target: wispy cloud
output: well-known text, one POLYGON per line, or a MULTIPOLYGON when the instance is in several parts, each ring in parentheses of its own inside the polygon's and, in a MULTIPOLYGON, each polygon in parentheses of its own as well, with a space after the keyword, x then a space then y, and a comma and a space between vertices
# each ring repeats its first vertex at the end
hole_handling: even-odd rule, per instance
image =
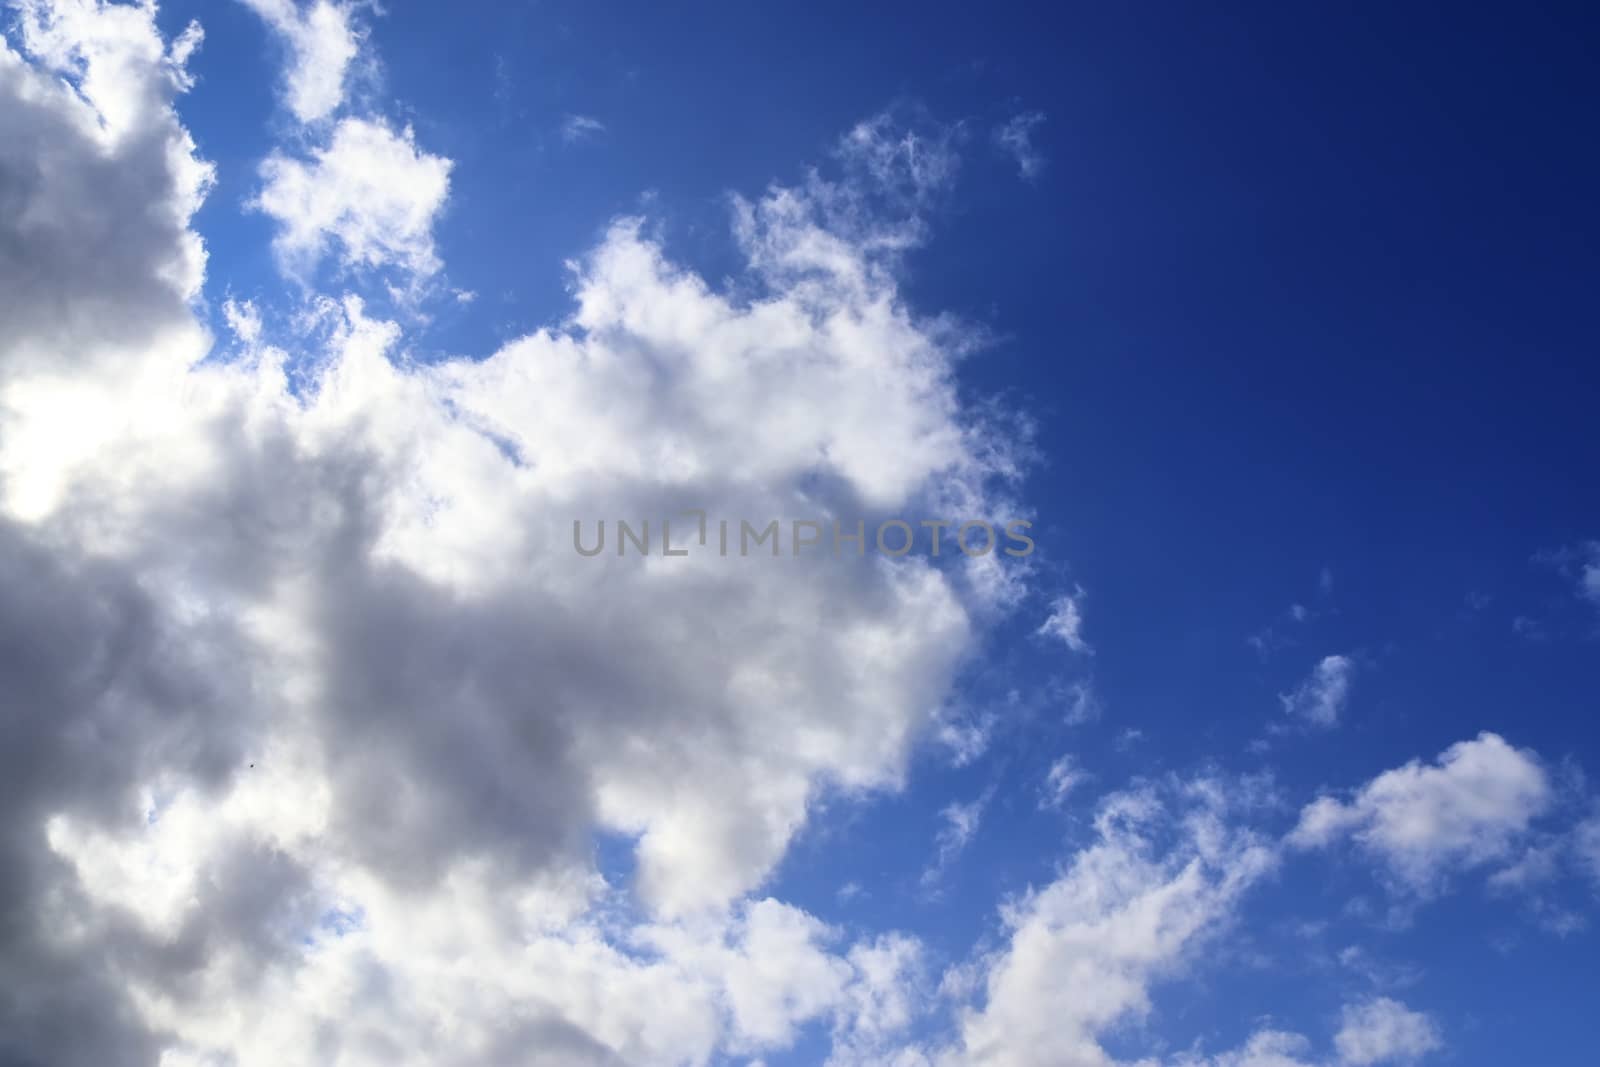
POLYGON ((1058 809, 1063 806, 1069 795, 1089 780, 1090 776, 1072 755, 1066 754, 1055 760, 1048 770, 1041 791, 1040 808, 1058 809))
POLYGON ((1306 678, 1292 692, 1279 695, 1285 713, 1318 726, 1329 727, 1337 724, 1347 700, 1355 667, 1354 660, 1347 656, 1335 654, 1324 657, 1306 678))
POLYGON ((561 126, 561 136, 564 142, 571 144, 596 137, 606 131, 606 126, 594 117, 578 114, 569 114, 564 119, 561 126))
POLYGON ((1036 632, 1042 636, 1052 637, 1061 641, 1074 652, 1082 654, 1091 654, 1092 650, 1082 635, 1083 617, 1081 605, 1086 596, 1080 586, 1071 593, 1060 595, 1053 601, 1050 613, 1036 632))
POLYGON ((1033 182, 1045 168, 1045 158, 1032 142, 1035 129, 1045 121, 1045 113, 1038 111, 1029 111, 1018 114, 995 128, 993 136, 995 143, 1015 160, 1022 180, 1033 182))
POLYGON ((966 804, 952 803, 940 813, 944 824, 936 836, 937 853, 933 863, 922 875, 921 881, 924 888, 931 888, 941 880, 944 874, 964 850, 979 828, 985 811, 993 795, 992 787, 978 797, 966 804))

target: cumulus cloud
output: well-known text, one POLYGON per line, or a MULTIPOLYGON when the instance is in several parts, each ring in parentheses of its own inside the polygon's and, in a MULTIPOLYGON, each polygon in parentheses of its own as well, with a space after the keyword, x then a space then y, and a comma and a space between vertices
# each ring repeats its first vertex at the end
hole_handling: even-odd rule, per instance
POLYGON ((1286 714, 1320 727, 1330 727, 1336 725, 1348 698, 1355 665, 1350 657, 1342 655, 1330 655, 1323 658, 1306 678, 1292 692, 1280 695, 1280 701, 1286 714))
POLYGON ((940 1065, 1005 1065, 1009 1067, 1100 1067, 1115 1062, 1101 1041, 1113 1028, 1139 1020, 1151 1010, 1151 986, 1179 971, 1200 944, 1227 924, 1242 894, 1274 867, 1274 850, 1257 835, 1235 824, 1226 786, 1212 780, 1115 794, 1102 802, 1095 821, 1096 840, 1074 856, 1059 879, 1005 908, 1005 946, 981 963, 981 1004, 965 1012, 955 1044, 932 1057, 940 1065))
MULTIPOLYGON (((957 394, 953 367, 981 339, 955 321, 913 314, 898 289, 899 256, 924 235, 923 213, 953 177, 955 133, 872 118, 843 138, 838 168, 734 205, 745 270, 725 292, 677 263, 645 219, 618 219, 573 267, 573 314, 479 359, 411 360, 405 332, 350 295, 309 293, 315 330, 285 351, 266 312, 245 300, 220 306, 231 340, 220 353, 194 307, 206 260, 192 221, 211 178, 174 109, 198 30, 164 41, 151 4, 25 0, 0 68, 0 589, 0 879, 11 920, 0 930, 0 1062, 186 1067, 319 1063, 493 1067, 541 1057, 570 1065, 699 1064, 788 1048, 807 1027, 832 1037, 832 1065, 1107 1064, 1106 1034, 1149 1013, 1155 985, 1181 972, 1274 863, 1273 847, 1236 819, 1239 789, 1208 781, 1134 788, 1100 804, 1091 841, 1048 884, 1005 907, 1001 947, 972 959, 949 1041, 927 1037, 928 950, 901 931, 854 936, 766 893, 772 873, 821 801, 899 788, 917 744, 931 735, 984 620, 1015 600, 1003 560, 577 556, 569 539, 573 520, 652 520, 696 508, 722 516, 887 517, 908 512, 1008 515, 1025 445, 957 394), (625 874, 596 862, 598 840, 623 852, 625 874)), ((338 115, 356 33, 345 5, 248 2, 290 38, 289 104, 320 147, 268 159, 258 206, 279 223, 278 252, 307 273, 322 259, 427 278, 439 270, 431 228, 448 195, 451 165, 384 121, 338 115)), ((1372 784, 1322 822, 1389 847, 1388 790, 1372 784)), ((1219 1064, 1285 1067, 1304 1039, 1267 1030, 1219 1064)), ((947 842, 958 850, 977 826, 981 802, 946 815, 947 842)))
POLYGON ((1179 1057, 1174 1067, 1375 1067, 1410 1064, 1445 1047, 1437 1026, 1428 1015, 1408 1009, 1404 1004, 1389 998, 1374 998, 1343 1006, 1339 1029, 1333 1038, 1334 1052, 1327 1056, 1314 1055, 1312 1042, 1301 1034, 1271 1029, 1258 1031, 1240 1048, 1212 1056, 1191 1052, 1179 1057))
POLYGON ((435 250, 433 226, 449 195, 451 161, 419 149, 410 126, 397 132, 383 121, 346 117, 335 126, 328 143, 301 160, 276 152, 261 164, 262 187, 253 205, 279 224, 273 247, 289 272, 304 275, 331 253, 347 268, 393 268, 423 280, 442 266, 435 250))
POLYGON ((313 123, 328 117, 343 104, 348 73, 361 48, 361 35, 354 21, 350 5, 323 0, 298 3, 294 0, 241 0, 282 36, 290 51, 290 60, 285 73, 285 103, 301 123, 313 123))
MULTIPOLYGON (((518 339, 484 359, 413 364, 402 331, 352 297, 315 300, 323 331, 301 352, 273 348, 260 311, 242 302, 223 308, 237 351, 218 360, 190 305, 204 261, 189 222, 209 175, 173 112, 185 43, 162 42, 150 7, 60 1, 27 5, 19 47, 0 57, 0 167, 48 157, 52 180, 3 186, 24 210, 0 213, 0 246, 53 269, 53 313, 7 315, 0 326, 0 560, 7 571, 0 623, 7 674, 0 870, 18 920, 1 931, 4 986, 30 995, 0 1002, 0 1059, 49 1062, 489 1064, 517 1062, 531 1044, 576 1064, 691 1063, 783 1045, 814 1020, 870 1053, 906 1018, 915 942, 893 934, 854 944, 789 904, 753 899, 820 796, 896 788, 972 644, 984 586, 958 559, 579 559, 569 541, 573 519, 651 518, 698 506, 718 515, 884 516, 958 500, 974 518, 999 511, 1016 468, 998 431, 958 399, 951 370, 970 339, 951 321, 919 319, 898 296, 893 259, 920 232, 912 214, 883 221, 867 207, 904 205, 940 173, 919 145, 876 123, 847 139, 843 179, 819 176, 740 205, 736 223, 751 265, 734 298, 674 263, 642 220, 620 220, 576 266, 571 321, 518 339), (612 885, 593 864, 596 833, 626 842, 636 875, 612 885), (78 336, 115 358, 85 362, 78 336)), ((346 117, 309 159, 269 159, 260 207, 279 221, 283 253, 426 273, 437 266, 427 230, 447 191, 449 166, 385 124, 346 117)), ((19 309, 32 291, 21 261, 5 261, 0 290, 19 309)))
POLYGON ((1385 865, 1400 885, 1422 894, 1433 892, 1446 875, 1507 857, 1535 818, 1551 806, 1555 792, 1536 754, 1512 746, 1496 734, 1484 732, 1477 739, 1454 744, 1429 765, 1416 760, 1375 777, 1347 801, 1325 795, 1305 807, 1290 841, 1303 848, 1319 848, 1348 836, 1385 865))
POLYGON ((933 998, 926 972, 925 950, 917 939, 894 933, 853 946, 847 956, 853 975, 833 1016, 832 1048, 826 1067, 917 1067, 926 1063, 920 1052, 908 1042, 912 1025, 924 1017, 933 998))
POLYGON ((186 344, 171 333, 188 329, 184 308, 199 290, 206 262, 203 243, 187 226, 212 183, 213 167, 196 157, 193 141, 171 112, 170 104, 189 84, 182 64, 202 38, 196 26, 169 44, 157 33, 146 10, 90 4, 28 2, 17 8, 17 41, 0 43, 0 284, 0 373, 64 371, 117 359, 128 347, 186 344))
POLYGON ((1411 1010, 1395 999, 1381 997, 1344 1008, 1341 1027, 1334 1039, 1341 1063, 1357 1067, 1369 1067, 1373 1065, 1408 1063, 1443 1046, 1443 1042, 1436 1025, 1427 1015, 1411 1010))
POLYGON ((307 284, 321 262, 332 257, 344 270, 381 271, 400 276, 398 288, 391 282, 391 295, 414 298, 442 266, 435 248, 434 226, 448 199, 453 162, 418 147, 413 130, 373 114, 349 114, 332 121, 345 106, 348 73, 361 52, 364 31, 355 22, 353 4, 319 0, 242 0, 286 40, 290 54, 285 74, 287 106, 300 122, 311 127, 287 147, 273 151, 260 165, 260 187, 249 204, 278 224, 273 245, 281 270, 307 284))

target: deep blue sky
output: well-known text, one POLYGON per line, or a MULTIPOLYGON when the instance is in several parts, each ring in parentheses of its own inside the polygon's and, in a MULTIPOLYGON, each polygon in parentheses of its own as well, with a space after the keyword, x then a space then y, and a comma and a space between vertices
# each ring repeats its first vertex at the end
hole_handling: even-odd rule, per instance
MULTIPOLYGON (((1133 775, 1212 762, 1238 772, 1271 765, 1295 804, 1488 730, 1600 776, 1600 618, 1540 554, 1600 537, 1600 316, 1600 135, 1600 12, 1584 5, 1136 5, 686 4, 437 5, 391 0, 373 35, 384 69, 372 92, 397 101, 428 149, 456 160, 450 207, 438 236, 451 283, 481 294, 468 309, 445 307, 413 336, 420 352, 478 354, 569 311, 562 260, 585 252, 610 217, 643 210, 661 225, 671 253, 716 280, 733 265, 726 196, 796 179, 855 121, 894 103, 966 127, 960 183, 908 265, 905 295, 919 312, 956 311, 998 337, 963 369, 973 395, 1000 393, 1038 419, 1040 462, 1027 483, 1049 564, 1083 586, 1099 721, 1066 728, 1047 713, 1005 726, 985 759, 955 770, 930 755, 904 795, 823 820, 792 853, 775 891, 838 923, 908 924, 955 958, 992 926, 992 900, 1048 878, 1062 839, 1084 828, 1033 804, 1038 772, 1068 746, 1109 790, 1133 775), (1314 735, 1269 736, 1283 693, 1334 651, 1360 664, 1343 729, 1314 735), (914 884, 941 806, 996 789, 988 828, 936 900, 914 884), (1047 165, 1033 183, 989 139, 996 124, 1027 110, 1046 114, 1034 137, 1047 165), (607 131, 572 145, 558 135, 565 114, 595 116, 607 131), (1285 643, 1262 655, 1247 640, 1270 627, 1285 643), (847 880, 870 890, 847 904, 834 897, 847 880)), ((1310 860, 1268 888, 1232 947, 1296 959, 1291 924, 1334 914, 1321 949, 1356 943, 1427 972, 1407 1001, 1444 1019, 1457 1065, 1587 1064, 1600 985, 1592 933, 1557 939, 1473 882, 1392 931, 1338 912, 1343 901, 1374 886, 1310 860)), ((276 290, 264 219, 242 210, 275 121, 275 66, 252 15, 232 5, 168 2, 164 22, 204 16, 208 38, 184 114, 221 181, 198 226, 251 239, 214 240, 208 297, 276 290)), ((1288 974, 1235 967, 1162 1006, 1174 1032, 1237 1042, 1256 1015, 1327 1015, 1337 1003, 1311 961, 1288 974)), ((1030 634, 1037 610, 994 639, 1009 685, 1085 670, 1030 634)), ((974 701, 996 697, 994 678, 973 677, 974 701)))

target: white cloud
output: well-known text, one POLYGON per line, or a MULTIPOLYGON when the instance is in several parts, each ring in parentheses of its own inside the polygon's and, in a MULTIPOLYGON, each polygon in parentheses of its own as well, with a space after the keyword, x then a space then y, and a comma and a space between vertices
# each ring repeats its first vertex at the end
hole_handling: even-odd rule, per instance
POLYGON ((1017 115, 997 127, 994 132, 995 143, 1016 161, 1020 176, 1026 181, 1034 181, 1044 168, 1045 160, 1032 141, 1034 130, 1046 120, 1043 112, 1029 111, 1017 115))
MULTIPOLYGON (((150 12, 134 7, 106 7, 82 0, 69 3, 29 2, 17 11, 18 51, 0 41, 0 237, 0 373, 73 369, 119 362, 125 347, 164 343, 174 355, 182 346, 170 333, 191 329, 183 306, 198 294, 207 260, 202 241, 187 226, 213 181, 213 167, 196 156, 194 142, 172 113, 172 102, 190 83, 182 64, 202 38, 195 25, 170 45, 156 32, 150 12)), ((26 480, 28 473, 12 470, 9 477, 26 480)))
POLYGON ((1038 634, 1058 639, 1074 652, 1088 655, 1093 651, 1082 636, 1083 621, 1081 604, 1084 598, 1084 591, 1080 588, 1073 593, 1060 595, 1053 601, 1050 614, 1037 630, 1038 634))
POLYGON ((1555 878, 1558 872, 1559 845, 1551 843, 1527 847, 1518 859, 1489 876, 1487 883, 1491 889, 1500 892, 1520 892, 1534 888, 1555 878))
POLYGON ((1534 753, 1512 747, 1499 736, 1485 732, 1476 739, 1451 745, 1433 765, 1414 761, 1379 775, 1356 792, 1348 803, 1327 795, 1306 806, 1290 841, 1305 848, 1323 847, 1351 834, 1363 848, 1384 862, 1390 873, 1406 888, 1428 894, 1449 872, 1474 867, 1506 857, 1534 819, 1552 804, 1554 790, 1534 753))
POLYGON ((845 988, 843 1000, 834 1016, 833 1048, 826 1067, 925 1067, 925 1059, 907 1044, 908 1031, 915 1021, 925 1015, 932 998, 925 974, 924 949, 919 941, 897 933, 856 945, 847 954, 854 978, 845 988))
POLYGON ((1600 811, 1579 823, 1574 832, 1573 847, 1576 855, 1582 867, 1595 886, 1596 890, 1600 892, 1600 811))
POLYGON ((1275 1030, 1266 1030, 1254 1034, 1241 1048, 1213 1057, 1191 1055, 1180 1058, 1176 1067, 1313 1067, 1306 1057, 1311 1044, 1303 1035, 1275 1030))
POLYGON ((1389 963, 1374 957, 1370 951, 1358 945, 1349 945, 1339 951, 1337 958, 1340 965, 1348 969, 1376 987, 1383 988, 1395 988, 1415 985, 1423 976, 1422 969, 1413 965, 1389 963))
MULTIPOLYGON (((972 961, 973 989, 950 1048, 918 1044, 916 1023, 929 1004, 923 946, 900 932, 850 938, 761 890, 819 800, 897 788, 996 601, 970 572, 918 558, 773 566, 772 559, 576 559, 568 540, 572 518, 659 516, 693 505, 727 515, 906 510, 954 501, 975 517, 1006 510, 1017 463, 1007 437, 959 399, 952 368, 973 339, 957 325, 912 315, 895 284, 896 255, 920 237, 919 211, 954 172, 946 140, 869 121, 840 148, 850 177, 772 190, 736 218, 750 268, 726 294, 675 262, 641 220, 619 220, 574 267, 575 314, 482 358, 413 363, 402 331, 353 298, 313 298, 316 342, 284 352, 268 315, 246 300, 221 306, 236 352, 217 360, 194 307, 206 261, 191 222, 211 174, 172 110, 197 33, 164 43, 150 6, 43 0, 26 6, 19 51, 0 50, 0 186, 26 210, 0 212, 0 337, 0 645, 9 702, 0 721, 0 865, 17 921, 0 926, 0 989, 0 1039, 31 1062, 474 1067, 542 1058, 584 1066, 758 1058, 813 1026, 833 1035, 833 1064, 1106 1064, 1105 1034, 1148 1013, 1152 988, 1179 973, 1274 862, 1271 847, 1231 822, 1230 789, 1213 782, 1134 790, 1101 804, 1093 841, 1050 884, 1007 907, 1003 947, 972 961), (597 834, 631 848, 636 884, 609 884, 593 858, 597 834)), ((434 274, 433 222, 448 193, 449 165, 380 122, 345 117, 307 159, 269 159, 261 198, 287 258, 434 274)), ((289 96, 307 122, 335 115, 348 63, 334 34, 289 96)), ((1224 1063, 1284 1067, 1299 1038, 1265 1031, 1224 1063)), ((945 816, 955 850, 977 829, 981 802, 945 816)), ((317 9, 261 3, 267 18, 314 20, 317 9)))
POLYGON ((1357 1067, 1368 1067, 1372 1065, 1408 1063, 1443 1047, 1443 1042, 1436 1024, 1425 1014, 1409 1010, 1404 1004, 1389 998, 1376 998, 1359 1004, 1344 1008, 1341 1027, 1334 1039, 1341 1063, 1357 1067))
POLYGON ((1321 727, 1330 727, 1336 725, 1347 701, 1355 666, 1352 658, 1342 655, 1328 655, 1321 660, 1306 679, 1290 693, 1280 695, 1280 702, 1288 715, 1321 727))
POLYGON ((396 268, 422 280, 437 272, 441 265, 435 250, 433 225, 448 196, 452 162, 419 149, 409 126, 397 133, 382 121, 348 118, 339 121, 325 147, 313 149, 309 159, 294 159, 275 152, 261 166, 263 185, 254 205, 277 222, 279 229, 273 245, 290 273, 306 274, 336 245, 337 256, 346 267, 396 268))
MULTIPOLYGON (((753 270, 768 283, 802 297, 819 284, 834 295, 848 289, 862 300, 890 285, 905 253, 921 244, 928 234, 924 213, 954 184, 959 159, 955 146, 962 134, 962 127, 936 124, 917 116, 885 112, 857 124, 841 139, 834 153, 844 172, 843 180, 829 181, 813 170, 800 188, 773 190, 756 203, 735 196, 735 231, 753 270)), ((945 319, 925 324, 955 355, 973 351, 985 338, 982 333, 945 319)), ((1016 462, 1022 451, 1018 434, 1028 432, 1027 420, 1014 420, 1000 450, 987 458, 1000 467, 1016 462)), ((976 567, 996 590, 1008 590, 1005 571, 986 558, 976 567)))
MULTIPOLYGON (((1577 597, 1600 609, 1600 540, 1590 540, 1557 549, 1538 552, 1532 557, 1535 563, 1554 568, 1563 578, 1573 582, 1577 597)), ((1543 637, 1536 620, 1519 618, 1513 624, 1520 634, 1526 630, 1529 637, 1543 637)))
MULTIPOLYGON (((1213 1056, 1191 1053, 1179 1057, 1173 1067, 1374 1067, 1409 1064, 1444 1046, 1437 1026, 1429 1016, 1412 1010, 1390 998, 1374 998, 1344 1006, 1339 1030, 1334 1036, 1335 1055, 1331 1058, 1313 1055, 1311 1042, 1301 1034, 1269 1029, 1257 1032, 1241 1048, 1213 1056)), ((1154 1067, 1154 1061, 1143 1061, 1139 1067, 1154 1067)))
POLYGON ((941 126, 888 110, 859 123, 842 138, 838 151, 847 164, 860 169, 875 187, 874 192, 893 194, 908 203, 919 204, 950 185, 958 168, 959 156, 954 145, 961 135, 961 128, 941 126))
POLYGON ((1199 782, 1164 793, 1153 789, 1117 794, 1103 801, 1096 819, 1097 840, 1074 856, 1060 879, 1005 908, 1006 944, 982 964, 983 1004, 963 1014, 957 1044, 933 1057, 938 1064, 1019 1067, 1101 1067, 1114 1062, 1101 1043, 1102 1036, 1149 1013, 1151 985, 1178 972, 1196 948, 1228 922, 1242 893, 1274 867, 1273 850, 1254 835, 1229 824, 1228 789, 1217 782, 1199 782))
POLYGON ((922 884, 926 887, 935 885, 963 851, 977 832, 984 813, 992 797, 992 789, 965 804, 951 803, 940 812, 944 824, 936 836, 937 855, 935 861, 922 875, 922 884))
POLYGON ((252 301, 239 302, 230 298, 224 302, 222 309, 225 321, 237 340, 247 348, 254 348, 260 344, 262 337, 262 319, 259 311, 252 301))
POLYGON ((1600 542, 1590 541, 1584 547, 1585 557, 1582 562, 1579 577, 1579 586, 1580 594, 1596 606, 1600 608, 1600 542))
POLYGON ((1537 620, 1527 616, 1519 615, 1512 618, 1511 629, 1513 633, 1529 641, 1538 642, 1546 640, 1548 636, 1542 624, 1537 620))
POLYGON ((972 717, 964 717, 945 711, 938 716, 935 726, 935 737, 940 746, 946 750, 952 763, 956 766, 966 766, 981 757, 988 749, 997 720, 994 714, 983 714, 972 717))
MULTIPOLYGON (((846 944, 810 915, 756 895, 820 796, 894 788, 971 648, 976 615, 965 573, 924 560, 578 559, 570 546, 571 519, 670 514, 692 505, 730 516, 904 509, 958 498, 980 515, 1005 506, 1005 438, 959 401, 952 376, 962 331, 911 315, 895 289, 892 258, 913 226, 856 211, 876 194, 818 178, 745 205, 739 222, 753 266, 732 298, 675 264, 636 219, 619 222, 576 267, 573 320, 516 340, 485 359, 412 364, 398 326, 371 318, 358 298, 315 302, 323 341, 286 353, 260 311, 240 302, 222 309, 240 353, 208 361, 210 337, 190 306, 204 261, 189 222, 208 175, 171 108, 183 80, 146 7, 62 3, 37 7, 37 54, 0 53, 1 174, 51 159, 52 181, 8 186, 58 224, 33 231, 24 212, 0 212, 0 249, 24 249, 24 261, 0 260, 0 291, 23 308, 39 271, 52 306, 0 320, 0 634, 20 712, 0 717, 0 857, 20 920, 0 930, 0 987, 30 989, 27 1003, 0 1001, 0 1033, 42 1062, 201 1063, 494 1064, 534 1045, 575 1063, 693 1062, 785 1044, 809 1020, 836 1028, 850 1047, 875 1048, 907 1013, 911 942, 846 944), (596 832, 631 842, 638 875, 631 891, 605 884, 592 866, 596 832), (59 84, 58 59, 88 86, 81 98, 59 84)), ((269 160, 261 206, 281 222, 280 249, 426 273, 437 264, 427 230, 448 189, 448 166, 381 124, 345 118, 309 161, 269 160)), ((879 160, 896 189, 926 180, 928 160, 906 151, 879 160)))
POLYGON ((283 37, 292 54, 286 74, 286 103, 299 122, 310 124, 327 118, 342 106, 349 69, 360 52, 362 36, 354 22, 350 5, 321 0, 300 4, 293 0, 241 0, 283 37))
POLYGON ((1102 713, 1102 705, 1091 681, 1079 680, 1066 685, 1065 694, 1069 700, 1064 720, 1068 725, 1080 725, 1098 719, 1102 713))
POLYGON ((561 129, 562 139, 568 143, 574 143, 603 133, 606 129, 603 123, 593 117, 571 113, 565 117, 561 129))
POLYGON ((1047 772, 1041 797, 1040 806, 1046 808, 1059 808, 1063 806, 1069 794, 1087 781, 1090 776, 1069 753, 1064 755, 1053 762, 1047 772))

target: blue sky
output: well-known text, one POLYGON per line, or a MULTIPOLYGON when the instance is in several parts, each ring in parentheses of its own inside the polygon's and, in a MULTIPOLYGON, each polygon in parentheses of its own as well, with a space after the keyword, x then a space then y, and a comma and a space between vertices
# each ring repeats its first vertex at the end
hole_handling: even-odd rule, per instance
POLYGON ((54 785, 16 772, 17 908, 91 935, 18 938, 13 957, 61 979, 28 1005, 21 968, 0 970, 1 1063, 427 1063, 1269 1067, 1590 1063, 1600 896, 1600 471, 1599 144, 1588 131, 1599 21, 1579 5, 1106 7, 495 4, 22 0, 7 4, 0 183, 22 206, 0 230, 0 464, 0 544, 54 628, 0 615, 19 764, 52 767, 54 785), (1038 554, 1002 568, 916 553, 905 562, 577 560, 562 541, 568 521, 698 506, 719 514, 943 515, 958 500, 974 515, 1030 518, 1038 554), (42 647, 111 650, 93 685, 42 647), (107 1019, 65 1045, 56 1017, 107 1019), (229 1004, 263 1004, 259 1026, 228 1015, 229 1004))

